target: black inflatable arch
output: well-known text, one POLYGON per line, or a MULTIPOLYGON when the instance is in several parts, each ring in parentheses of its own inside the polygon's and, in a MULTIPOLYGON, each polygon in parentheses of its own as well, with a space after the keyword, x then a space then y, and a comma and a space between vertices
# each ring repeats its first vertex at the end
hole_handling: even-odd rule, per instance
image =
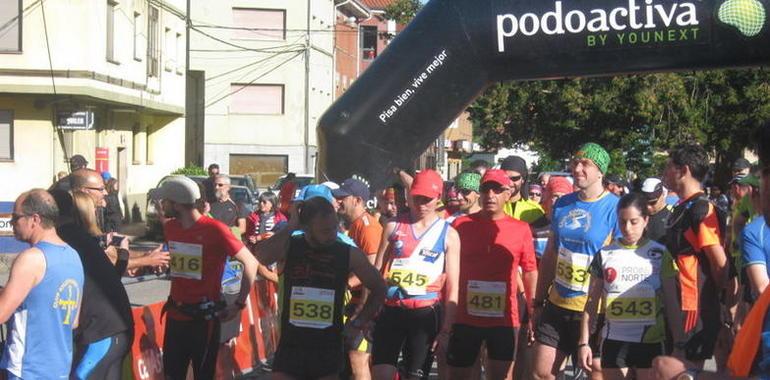
POLYGON ((376 189, 384 185, 393 167, 409 167, 417 156, 491 83, 506 80, 525 80, 738 66, 762 65, 770 60, 770 35, 767 18, 769 0, 432 0, 350 88, 328 109, 319 122, 319 175, 338 181, 354 174, 365 175, 376 189))

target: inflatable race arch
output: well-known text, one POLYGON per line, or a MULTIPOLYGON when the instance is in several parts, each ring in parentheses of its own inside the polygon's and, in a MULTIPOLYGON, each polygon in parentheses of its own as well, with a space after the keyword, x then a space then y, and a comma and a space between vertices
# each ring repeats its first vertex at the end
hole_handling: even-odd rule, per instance
POLYGON ((408 167, 463 110, 490 84, 506 80, 527 80, 725 67, 762 65, 770 60, 769 0, 431 0, 373 63, 325 113, 319 123, 319 176, 339 181, 355 173, 365 176, 375 189, 384 186, 393 167, 408 167))

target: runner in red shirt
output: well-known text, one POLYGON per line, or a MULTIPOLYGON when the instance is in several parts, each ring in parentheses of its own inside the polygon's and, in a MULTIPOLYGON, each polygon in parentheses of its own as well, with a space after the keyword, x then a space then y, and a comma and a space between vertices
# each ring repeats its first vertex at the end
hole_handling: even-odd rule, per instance
POLYGON ((167 316, 163 351, 164 367, 166 379, 185 379, 191 361, 195 379, 213 379, 215 373, 217 352, 219 347, 220 321, 226 321, 239 317, 250 291, 259 263, 224 224, 201 214, 194 205, 200 197, 200 190, 195 182, 182 175, 165 181, 153 195, 156 200, 161 200, 165 217, 174 218, 164 223, 164 232, 171 256, 171 287, 169 299, 164 307, 167 316), (227 256, 240 260, 244 268, 240 294, 234 303, 225 307, 221 295, 221 280, 227 256))
POLYGON ((453 224, 460 237, 460 274, 458 303, 456 321, 452 328, 448 353, 448 362, 452 379, 466 379, 471 376, 472 368, 477 359, 482 343, 486 343, 486 372, 489 379, 512 379, 516 340, 519 326, 519 316, 517 296, 517 279, 522 268, 525 294, 530 313, 532 312, 532 300, 537 280, 537 270, 531 231, 527 223, 513 219, 505 214, 504 206, 511 196, 511 180, 502 170, 490 169, 483 176, 480 188, 482 211, 457 218, 453 224))

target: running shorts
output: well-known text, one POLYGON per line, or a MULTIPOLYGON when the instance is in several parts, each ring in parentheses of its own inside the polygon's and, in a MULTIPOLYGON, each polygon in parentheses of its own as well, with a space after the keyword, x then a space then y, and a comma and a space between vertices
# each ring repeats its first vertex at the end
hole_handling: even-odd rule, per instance
POLYGON ((507 361, 511 362, 514 361, 516 352, 516 342, 518 334, 518 328, 510 327, 478 327, 462 324, 454 324, 449 341, 449 346, 447 356, 447 363, 451 366, 465 368, 473 366, 477 359, 482 343, 486 343, 486 349, 488 358, 492 360, 507 361))
POLYGON ((342 370, 344 365, 344 353, 342 345, 335 347, 308 347, 299 345, 279 344, 274 358, 273 367, 273 372, 281 372, 300 379, 325 377, 339 374, 342 370))
MULTIPOLYGON (((553 347, 565 354, 571 355, 576 352, 581 329, 582 312, 578 312, 562 308, 553 304, 550 302, 546 302, 535 330, 535 337, 538 342, 547 346, 553 347)), ((595 357, 600 353, 600 340, 598 337, 603 320, 601 315, 597 320, 597 324, 592 331, 596 331, 589 340, 589 344, 595 357)))
POLYGON ((372 359, 373 365, 390 365, 396 367, 403 346, 404 354, 404 369, 408 375, 415 377, 422 377, 424 371, 423 366, 439 330, 441 322, 438 304, 427 307, 413 309, 385 306, 377 318, 373 336, 374 342, 372 352, 372 359))
POLYGON ((636 368, 640 369, 651 368, 653 359, 656 357, 664 354, 664 348, 663 343, 649 343, 627 342, 607 339, 602 343, 602 354, 601 358, 602 368, 636 368))

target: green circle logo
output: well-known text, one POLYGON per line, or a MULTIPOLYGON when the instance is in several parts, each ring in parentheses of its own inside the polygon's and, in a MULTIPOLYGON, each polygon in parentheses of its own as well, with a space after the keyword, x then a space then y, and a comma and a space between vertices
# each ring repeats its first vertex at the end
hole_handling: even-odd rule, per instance
POLYGON ((759 34, 765 24, 766 14, 763 4, 756 0, 728 0, 719 7, 718 14, 718 19, 723 23, 735 27, 742 34, 747 37, 753 37, 759 34))

